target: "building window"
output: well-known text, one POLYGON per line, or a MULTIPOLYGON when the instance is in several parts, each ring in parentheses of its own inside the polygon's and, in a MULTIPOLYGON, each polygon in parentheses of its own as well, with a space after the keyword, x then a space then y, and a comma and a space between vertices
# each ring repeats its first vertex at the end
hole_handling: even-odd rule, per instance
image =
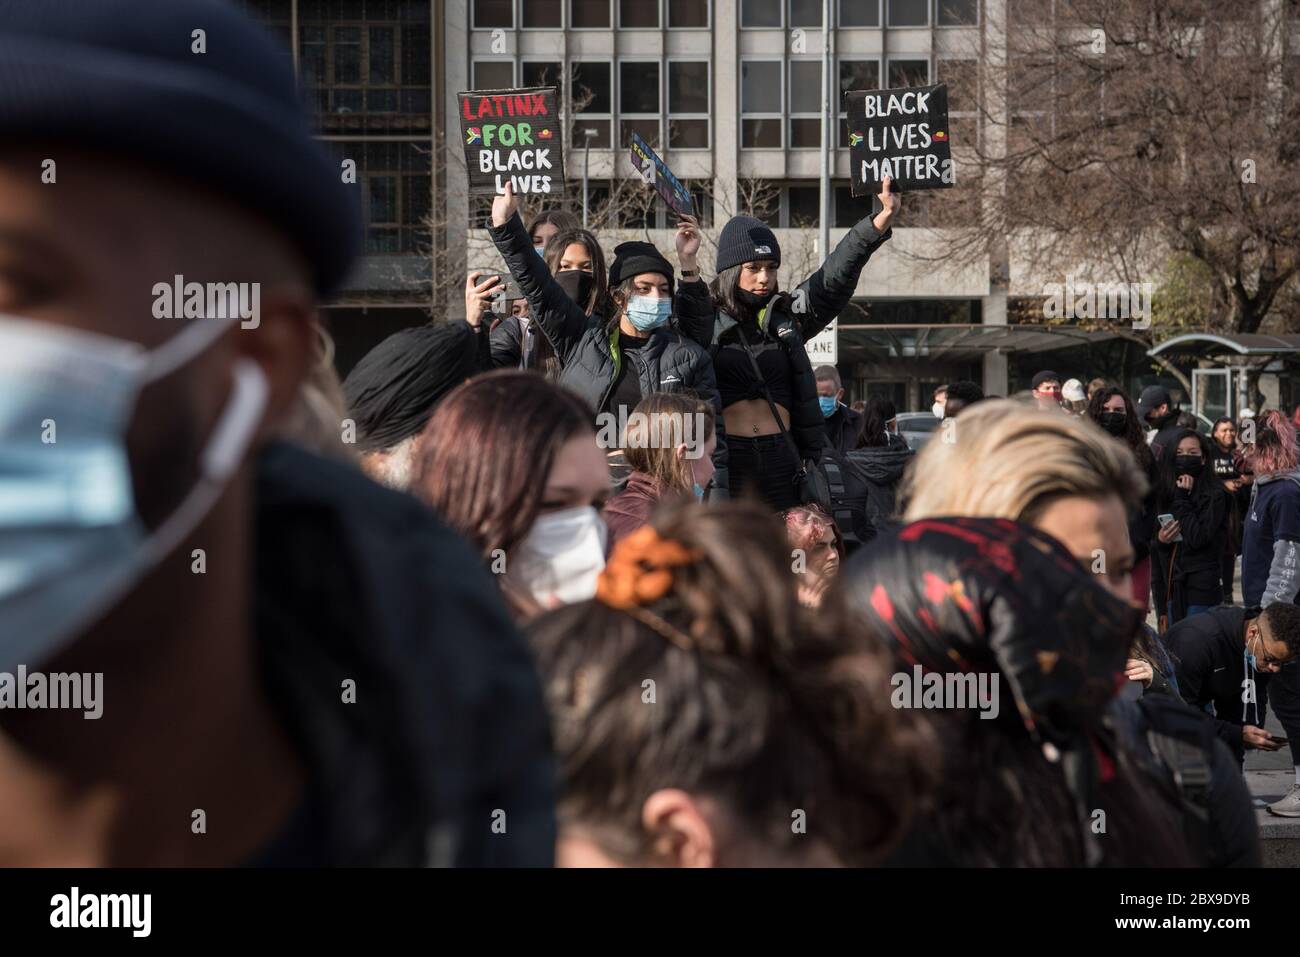
POLYGON ((888 24, 892 27, 925 26, 929 24, 928 9, 931 0, 887 0, 889 13, 888 24))
POLYGON ((411 142, 343 142, 341 146, 345 157, 355 160, 362 198, 366 229, 365 252, 371 255, 415 254, 428 246, 429 239, 427 222, 430 210, 431 185, 430 153, 425 143, 411 142))
POLYGON ((514 24, 513 13, 513 0, 472 0, 472 20, 474 29, 513 28, 514 24))
POLYGON ((819 148, 821 144, 821 119, 823 102, 822 69, 821 60, 791 60, 789 64, 789 146, 794 149, 819 148))
POLYGON ((679 28, 705 28, 709 27, 710 9, 710 0, 668 0, 668 25, 670 29, 679 28))
POLYGON ((623 29, 644 28, 659 29, 659 0, 619 0, 619 27, 623 29))
POLYGON ((880 0, 838 0, 839 12, 839 23, 841 27, 878 27, 880 23, 880 0))
POLYGON ((790 185, 785 190, 781 225, 786 228, 808 228, 818 225, 820 221, 820 184, 815 185, 790 185))
POLYGON ((574 147, 579 148, 585 145, 584 129, 594 129, 598 132, 591 139, 591 147, 596 148, 610 148, 612 144, 611 130, 613 97, 612 92, 612 67, 608 61, 585 61, 572 64, 573 82, 574 138, 574 147))
POLYGON ((978 64, 976 60, 945 59, 936 60, 937 82, 946 83, 948 92, 949 124, 951 128, 951 141, 954 146, 977 146, 979 131, 979 115, 978 64))
POLYGON ((325 133, 370 130, 383 132, 428 130, 431 126, 431 78, 429 8, 415 4, 386 6, 393 19, 343 22, 335 18, 325 22, 321 4, 302 4, 299 28, 302 79, 308 98, 319 114, 319 124, 325 133))
POLYGON ((668 66, 669 148, 674 149, 707 149, 710 145, 710 110, 711 82, 709 61, 670 60, 668 66))
POLYGON ((741 28, 780 28, 782 24, 782 12, 783 0, 741 0, 741 28))
POLYGON ((873 198, 869 196, 853 197, 850 184, 843 183, 834 185, 834 228, 851 228, 864 217, 870 215, 872 209, 873 198))
POLYGON ((929 84, 929 60, 897 59, 890 59, 888 66, 888 74, 886 88, 891 89, 916 86, 924 86, 929 84))
POLYGON ((561 63, 553 61, 529 61, 521 64, 520 88, 547 87, 557 87, 559 95, 563 99, 563 67, 561 63))
POLYGON ((623 147, 631 143, 631 133, 635 130, 651 147, 660 148, 660 63, 656 61, 624 61, 619 63, 619 92, 620 138, 623 147))
POLYGON ((514 73, 514 60, 481 60, 473 62, 471 86, 476 90, 498 90, 515 88, 514 73))
POLYGON ((562 0, 521 0, 521 18, 523 27, 537 29, 554 29, 562 27, 562 0))
POLYGON ((979 9, 978 0, 936 0, 936 21, 939 26, 965 26, 978 25, 979 19, 979 9))
POLYGON ((840 118, 838 144, 840 148, 849 148, 847 120, 847 93, 851 91, 874 90, 880 88, 879 77, 879 61, 875 59, 863 60, 839 60, 839 91, 838 114, 840 118))
POLYGON ((569 0, 570 6, 570 27, 574 29, 608 29, 611 25, 611 0, 569 0))
POLYGON ((789 0, 789 26, 793 28, 798 27, 822 27, 822 0, 789 0))
POLYGON ((782 60, 741 60, 741 103, 742 125, 741 146, 746 149, 765 148, 778 148, 782 147, 783 99, 782 60))

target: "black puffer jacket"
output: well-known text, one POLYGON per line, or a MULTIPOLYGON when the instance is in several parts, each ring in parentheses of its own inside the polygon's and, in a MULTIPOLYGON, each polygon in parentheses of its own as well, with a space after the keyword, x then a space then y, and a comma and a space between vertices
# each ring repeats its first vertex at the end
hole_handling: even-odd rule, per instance
POLYGON ((1158 509, 1167 509, 1180 524, 1182 541, 1166 545, 1157 539, 1152 542, 1153 590, 1158 615, 1165 614, 1167 602, 1175 604, 1171 623, 1185 617, 1187 607, 1192 604, 1218 604, 1221 599, 1221 556, 1227 536, 1228 495, 1218 482, 1211 482, 1190 492, 1178 488, 1171 501, 1158 503, 1158 509))
POLYGON ((897 521, 897 489, 907 466, 916 455, 901 439, 892 436, 889 445, 878 447, 864 447, 852 450, 846 456, 848 462, 863 476, 866 486, 866 516, 875 528, 882 529, 897 521))
MULTIPOLYGON (((838 317, 852 297, 862 270, 872 255, 892 234, 892 229, 881 234, 869 217, 858 222, 840 241, 817 271, 797 287, 793 294, 778 294, 769 305, 757 331, 758 335, 781 344, 790 357, 794 373, 794 408, 790 409, 792 434, 804 458, 819 459, 828 442, 817 395, 815 379, 805 343, 838 317)), ((714 348, 743 348, 735 332, 738 323, 737 318, 718 310, 711 341, 714 348)), ((755 329, 745 329, 745 335, 753 346, 755 329)))
MULTIPOLYGON (((621 363, 627 359, 618 347, 618 326, 586 315, 555 280, 541 258, 537 256, 517 214, 505 226, 489 228, 490 235, 529 302, 532 319, 551 344, 563 367, 558 383, 583 398, 597 414, 607 411, 621 363)), ((711 357, 703 345, 708 342, 713 315, 708 289, 703 282, 678 283, 674 299, 674 323, 651 332, 648 343, 629 355, 637 371, 642 397, 657 392, 692 392, 714 405, 717 447, 713 457, 715 468, 713 488, 728 489, 727 450, 721 408, 711 357)))

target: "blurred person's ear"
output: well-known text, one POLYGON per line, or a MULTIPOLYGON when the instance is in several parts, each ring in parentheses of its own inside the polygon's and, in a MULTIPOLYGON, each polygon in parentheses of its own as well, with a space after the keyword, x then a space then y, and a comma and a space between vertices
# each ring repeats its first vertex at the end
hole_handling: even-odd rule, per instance
POLYGON ((647 835, 650 859, 647 863, 653 866, 696 867, 712 867, 716 865, 716 852, 713 832, 705 816, 692 796, 678 789, 665 789, 654 792, 644 803, 642 809, 642 825, 647 835))
POLYGON ((317 314, 313 295, 306 284, 294 280, 263 284, 259 320, 255 327, 237 329, 232 337, 237 355, 259 362, 271 388, 261 434, 267 434, 292 409, 311 367, 315 340, 314 321, 317 314))

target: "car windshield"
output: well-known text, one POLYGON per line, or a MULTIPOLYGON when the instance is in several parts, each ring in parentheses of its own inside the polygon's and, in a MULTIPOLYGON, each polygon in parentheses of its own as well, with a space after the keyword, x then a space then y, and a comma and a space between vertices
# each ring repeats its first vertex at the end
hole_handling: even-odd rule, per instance
POLYGON ((928 414, 914 416, 898 416, 898 431, 903 432, 932 432, 937 428, 940 420, 932 415, 928 414))

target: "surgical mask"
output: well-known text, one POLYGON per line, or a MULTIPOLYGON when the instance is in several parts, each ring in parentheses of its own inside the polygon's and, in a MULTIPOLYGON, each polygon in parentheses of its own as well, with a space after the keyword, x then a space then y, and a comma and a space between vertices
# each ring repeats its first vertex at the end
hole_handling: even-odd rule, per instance
POLYGON ((837 398, 831 397, 819 396, 819 404, 823 417, 828 418, 835 413, 838 405, 837 398))
POLYGON ((147 384, 165 377, 205 352, 231 324, 228 320, 198 319, 152 352, 135 342, 18 318, 0 317, 0 672, 47 661, 130 592, 148 572, 175 549, 209 513, 243 459, 261 421, 269 389, 260 365, 250 359, 236 363, 232 392, 199 458, 199 479, 171 513, 155 529, 147 530, 136 508, 125 438, 140 393, 147 384))
POLYGON ((932 406, 932 414, 937 418, 942 419, 944 415, 945 403, 941 402, 935 402, 932 406))
POLYGON ((1178 474, 1184 474, 1192 476, 1199 476, 1203 470, 1204 463, 1200 457, 1195 456, 1177 455, 1174 459, 1175 468, 1178 474))
POLYGON ((705 494, 705 488, 697 482, 693 484, 693 492, 697 501, 703 501, 705 494))
POLYGON ((533 247, 535 251, 538 256, 544 258, 546 246, 543 244, 541 245, 536 245, 533 247))
POLYGON ((559 603, 573 603, 594 597, 598 577, 605 564, 606 526, 594 507, 582 506, 542 515, 536 520, 525 539, 509 558, 508 576, 527 591, 545 609, 559 603))
POLYGON ((1115 437, 1124 437, 1127 429, 1127 416, 1125 412, 1110 411, 1100 413, 1098 421, 1103 430, 1115 437))
POLYGON ((555 274, 555 279, 557 283, 574 303, 585 309, 595 285, 595 275, 584 270, 571 269, 561 271, 555 274))
POLYGON ((626 314, 630 323, 639 331, 646 332, 664 325, 672 314, 672 302, 670 297, 660 297, 632 296, 627 306, 626 314))

